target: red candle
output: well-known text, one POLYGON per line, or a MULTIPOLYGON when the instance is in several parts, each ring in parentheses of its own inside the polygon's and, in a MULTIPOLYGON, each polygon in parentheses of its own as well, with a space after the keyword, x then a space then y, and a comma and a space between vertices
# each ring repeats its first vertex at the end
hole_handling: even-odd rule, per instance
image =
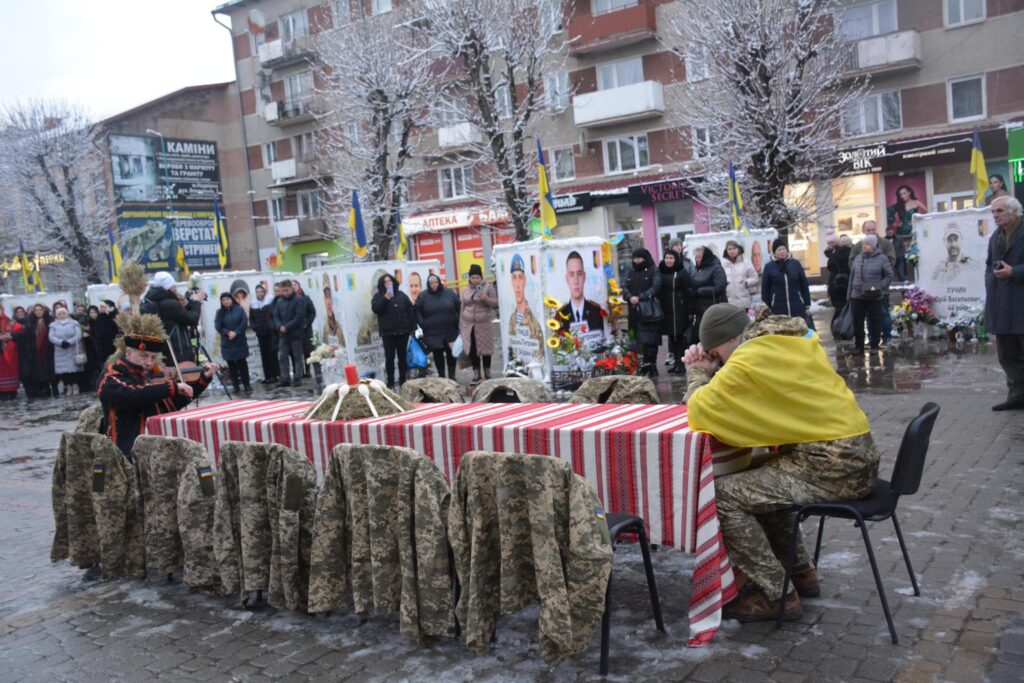
POLYGON ((354 386, 359 383, 359 379, 357 371, 356 366, 352 364, 345 365, 345 374, 347 382, 349 386, 354 386))

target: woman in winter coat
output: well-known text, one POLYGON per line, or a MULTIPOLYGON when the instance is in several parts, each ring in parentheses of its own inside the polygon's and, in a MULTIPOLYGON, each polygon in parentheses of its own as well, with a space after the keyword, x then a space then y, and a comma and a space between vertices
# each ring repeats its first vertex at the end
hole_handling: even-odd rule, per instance
POLYGON ((676 252, 670 249, 665 254, 659 268, 661 279, 661 290, 659 295, 664 317, 662 323, 662 333, 668 337, 669 353, 674 362, 673 366, 668 372, 672 374, 685 374, 685 367, 682 361, 682 356, 687 348, 688 332, 690 325, 689 295, 692 284, 691 276, 676 252))
POLYGON ((644 320, 640 313, 640 301, 658 300, 662 287, 661 273, 655 265, 649 251, 643 248, 636 248, 632 254, 632 269, 626 280, 623 294, 629 305, 628 312, 628 328, 636 337, 640 347, 643 363, 638 374, 654 377, 658 374, 656 363, 657 352, 661 339, 662 319, 654 320, 644 320))
POLYGON ((432 274, 428 276, 426 290, 420 293, 414 306, 417 322, 423 333, 422 340, 433 357, 438 376, 444 378, 446 366, 448 379, 455 379, 456 361, 451 350, 451 345, 459 335, 461 304, 459 297, 454 291, 445 288, 438 275, 432 274))
POLYGON ((878 352, 882 330, 883 301, 893 277, 893 269, 888 258, 878 247, 878 237, 874 235, 865 235, 862 252, 854 260, 851 271, 852 283, 850 296, 851 308, 854 317, 855 349, 861 353, 864 349, 864 325, 867 318, 869 346, 872 352, 878 352))
POLYGON ((216 331, 221 337, 221 355, 227 363, 234 392, 238 392, 240 387, 247 393, 252 392, 248 362, 249 350, 245 334, 248 324, 246 313, 229 292, 222 292, 220 296, 220 306, 215 315, 214 326, 216 331))
POLYGON ((695 331, 699 331, 699 326, 703 315, 709 307, 717 303, 725 303, 728 281, 725 271, 718 257, 707 247, 697 247, 694 253, 696 269, 693 278, 691 299, 693 306, 694 319, 693 324, 695 331))
POLYGON ((377 316, 379 333, 381 337, 385 353, 385 364, 388 388, 395 388, 395 355, 398 360, 398 382, 399 386, 405 382, 407 373, 407 353, 409 337, 416 329, 416 316, 411 299, 403 292, 399 291, 397 279, 386 274, 378 278, 377 291, 372 297, 371 309, 377 316))
POLYGON ((482 268, 477 264, 472 264, 469 271, 468 284, 461 292, 460 334, 474 370, 474 382, 480 382, 482 369, 484 378, 490 379, 491 357, 494 351, 494 318, 498 303, 497 294, 493 285, 484 281, 482 268))
POLYGON ((847 235, 842 235, 839 239, 837 245, 826 248, 824 253, 827 259, 826 268, 830 275, 827 290, 830 301, 836 315, 843 309, 847 301, 847 292, 849 287, 850 269, 849 257, 852 247, 852 239, 847 235))
POLYGON ((108 360, 115 350, 115 340, 118 334, 118 329, 115 321, 116 305, 111 301, 104 301, 94 308, 98 310, 95 316, 90 315, 90 335, 96 351, 97 362, 101 377, 108 360))
POLYGON ((746 310, 753 306, 752 294, 760 284, 760 277, 754 267, 744 259, 744 247, 734 240, 729 240, 726 244, 721 263, 726 274, 727 281, 726 296, 728 303, 746 310))
POLYGON ((49 339, 49 328, 53 320, 48 308, 41 304, 36 304, 27 318, 26 328, 27 346, 29 362, 29 374, 24 379, 27 393, 32 397, 49 397, 58 395, 58 381, 54 372, 54 348, 49 339))
POLYGON ((249 307, 250 324, 256 335, 259 347, 263 373, 262 384, 270 384, 279 381, 277 337, 272 320, 272 305, 275 297, 267 293, 266 289, 261 283, 255 286, 255 295, 249 307))
POLYGON ((774 260, 765 265, 762 282, 762 301, 777 315, 805 318, 811 326, 811 320, 807 313, 811 303, 809 287, 802 265, 790 257, 786 243, 778 238, 773 244, 774 260))
POLYGON ((82 329, 78 322, 72 318, 67 308, 63 306, 55 309, 56 318, 48 327, 48 338, 53 347, 54 370, 55 378, 63 383, 63 393, 73 395, 79 393, 79 374, 84 368, 84 364, 78 364, 79 347, 82 337, 82 329))

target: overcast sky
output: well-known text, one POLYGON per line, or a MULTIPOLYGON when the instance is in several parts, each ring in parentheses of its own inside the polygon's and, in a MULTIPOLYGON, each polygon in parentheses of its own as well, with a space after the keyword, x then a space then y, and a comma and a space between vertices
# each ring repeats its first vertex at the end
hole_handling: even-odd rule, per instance
MULTIPOLYGON (((99 118, 110 116, 186 86, 235 80, 229 32, 216 24, 209 11, 225 0, 5 0, 0 0, 0 101, 3 105, 38 97, 65 99, 82 104, 88 112, 99 118)), ((226 24, 227 17, 217 16, 226 24)))

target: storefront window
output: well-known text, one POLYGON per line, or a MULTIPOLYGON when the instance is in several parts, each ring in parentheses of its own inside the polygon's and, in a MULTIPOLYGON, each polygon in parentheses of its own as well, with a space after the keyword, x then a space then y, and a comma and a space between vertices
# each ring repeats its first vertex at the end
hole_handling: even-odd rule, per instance
POLYGON ((878 199, 875 174, 860 175, 837 179, 832 182, 832 200, 835 207, 833 225, 837 238, 844 233, 853 237, 860 234, 863 223, 868 220, 878 220, 878 199))
POLYGON ((810 276, 816 276, 820 268, 820 261, 818 252, 819 238, 819 225, 816 219, 819 208, 816 203, 817 193, 814 186, 809 183, 799 183, 786 188, 785 196, 787 204, 795 209, 803 219, 790 228, 788 238, 789 250, 793 257, 799 261, 810 276))
POLYGON ((668 248, 669 243, 674 239, 683 239, 686 234, 694 232, 693 199, 680 200, 660 203, 656 204, 656 212, 660 250, 659 254, 652 254, 656 259, 664 255, 668 248))
POLYGON ((621 287, 632 268, 631 261, 633 249, 644 247, 642 228, 642 214, 640 206, 618 205, 608 208, 609 220, 609 238, 615 247, 615 269, 621 287))
POLYGON ((564 238, 577 237, 579 234, 579 214, 562 214, 557 216, 557 225, 552 232, 554 238, 564 238))

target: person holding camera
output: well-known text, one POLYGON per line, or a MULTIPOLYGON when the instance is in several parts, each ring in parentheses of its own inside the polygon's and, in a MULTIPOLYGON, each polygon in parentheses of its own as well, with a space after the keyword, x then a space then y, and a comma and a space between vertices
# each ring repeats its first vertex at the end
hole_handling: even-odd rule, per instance
POLYGON ((985 275, 986 296, 984 322, 987 332, 996 336, 997 358, 1007 377, 1008 399, 992 407, 996 411, 1024 409, 1024 226, 1021 203, 1014 197, 1000 196, 991 202, 991 210, 997 227, 989 241, 985 275))
POLYGON ((883 303, 894 274, 892 265, 886 255, 879 247, 879 239, 877 235, 867 234, 862 243, 862 252, 855 257, 851 271, 852 279, 850 302, 854 319, 855 351, 864 352, 864 324, 867 317, 869 346, 872 353, 878 352, 882 334, 883 303))
POLYGON ((395 389, 395 356, 398 361, 398 385, 405 384, 407 372, 407 350, 410 336, 417 327, 416 316, 412 302, 406 294, 398 289, 397 279, 386 273, 378 279, 377 290, 371 301, 371 309, 377 315, 378 327, 385 354, 386 384, 389 389, 395 389))
POLYGON ((187 361, 194 362, 196 358, 190 341, 200 321, 202 304, 206 301, 206 294, 198 289, 192 289, 187 292, 185 298, 181 299, 177 294, 175 280, 170 273, 162 271, 157 273, 150 282, 150 286, 143 299, 140 312, 158 315, 163 325, 170 348, 178 362, 187 361))

